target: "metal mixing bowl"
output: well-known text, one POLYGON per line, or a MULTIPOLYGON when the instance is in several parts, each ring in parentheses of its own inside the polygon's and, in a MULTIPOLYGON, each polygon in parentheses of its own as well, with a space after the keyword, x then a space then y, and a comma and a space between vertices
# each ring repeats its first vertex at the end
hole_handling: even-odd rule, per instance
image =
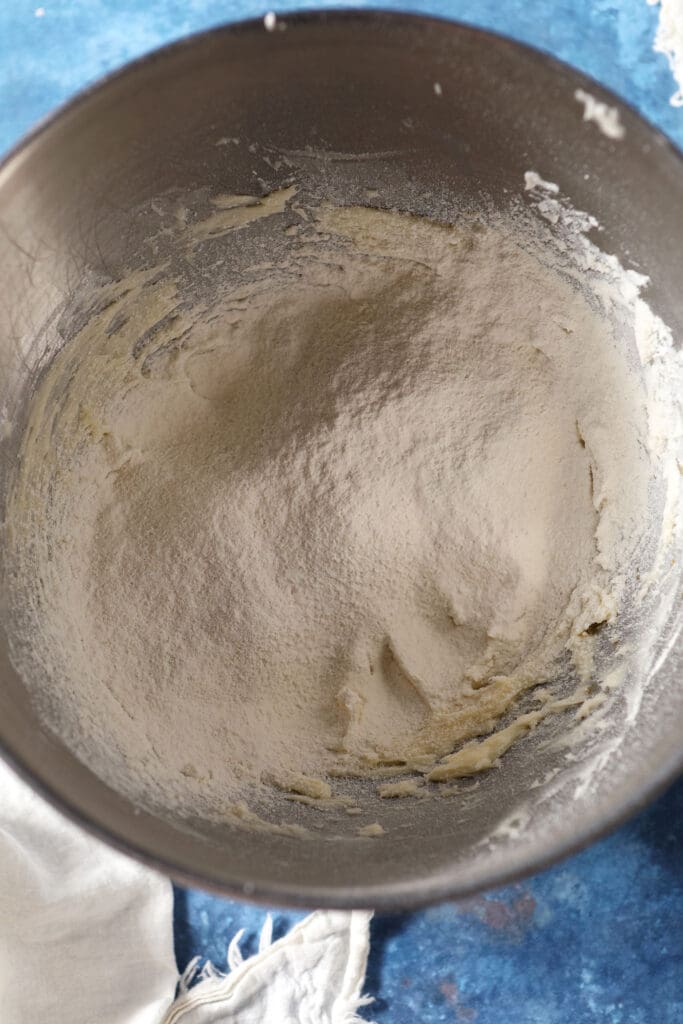
MULTIPOLYGON (((137 62, 77 98, 22 143, 0 169, 0 407, 5 428, 1 433, 0 500, 3 505, 35 380, 70 331, 61 323, 61 343, 49 326, 89 272, 111 279, 145 258, 145 204, 170 190, 203 203, 211 194, 261 192, 279 187, 300 173, 332 194, 343 180, 350 197, 379 186, 389 193, 493 200, 521 192, 524 172, 531 168, 559 184, 577 206, 596 215, 603 227, 600 246, 653 277, 647 299, 680 339, 683 335, 683 162, 667 140, 597 85, 548 57, 494 35, 427 18, 368 12, 289 16, 271 31, 255 21, 201 34, 137 62), (626 138, 615 142, 582 121, 577 87, 620 107, 626 138)), ((181 821, 133 805, 98 779, 42 726, 25 685, 10 664, 6 631, 0 638, 0 742, 5 756, 40 792, 68 815, 107 841, 185 882, 249 898, 303 905, 403 907, 470 893, 531 872, 603 833, 652 797, 680 768, 683 649, 671 622, 655 645, 657 666, 633 722, 616 700, 610 729, 622 741, 587 788, 555 780, 552 791, 537 782, 561 767, 562 754, 534 737, 507 755, 505 771, 493 771, 463 788, 461 799, 385 802, 380 812, 388 834, 384 839, 296 839, 181 821)), ((634 631, 634 647, 653 644, 634 631)))

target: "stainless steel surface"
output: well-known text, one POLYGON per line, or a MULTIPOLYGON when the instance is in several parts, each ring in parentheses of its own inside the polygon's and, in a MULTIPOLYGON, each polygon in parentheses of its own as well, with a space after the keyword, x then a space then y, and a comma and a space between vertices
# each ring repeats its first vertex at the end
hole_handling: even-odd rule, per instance
MULTIPOLYGON (((519 192, 524 172, 531 168, 560 183, 578 207, 594 212, 604 227, 599 244, 654 279, 648 297, 658 314, 683 338, 683 162, 666 140, 621 104, 626 140, 617 143, 584 126, 573 93, 578 86, 615 104, 619 102, 569 68, 509 41, 459 26, 411 16, 356 12, 287 17, 282 31, 267 32, 259 21, 199 35, 134 64, 71 103, 18 147, 0 170, 0 410, 13 429, 1 438, 0 500, 3 504, 32 387, 70 328, 54 317, 72 302, 86 269, 111 280, 146 259, 144 205, 168 189, 190 197, 271 190, 300 173, 320 195, 344 187, 351 198, 379 185, 398 196, 430 194, 435 204, 456 196, 472 202, 519 192), (247 144, 215 145, 219 139, 234 137, 247 144), (286 152, 289 164, 273 159, 286 152)), ((499 822, 514 817, 541 768, 552 771, 560 756, 531 743, 509 752, 505 772, 490 772, 458 799, 386 802, 380 811, 389 835, 383 841, 315 838, 306 841, 184 822, 137 808, 101 782, 41 726, 24 683, 11 667, 5 633, 0 638, 0 744, 7 758, 57 806, 108 841, 186 882, 250 898, 307 905, 398 907, 462 895, 532 871, 597 836, 652 797, 681 767, 680 723, 683 712, 683 648, 663 635, 661 664, 645 695, 634 727, 617 709, 613 725, 626 739, 590 791, 582 796, 570 785, 543 802, 517 835, 503 832, 492 842, 488 838, 499 822)))

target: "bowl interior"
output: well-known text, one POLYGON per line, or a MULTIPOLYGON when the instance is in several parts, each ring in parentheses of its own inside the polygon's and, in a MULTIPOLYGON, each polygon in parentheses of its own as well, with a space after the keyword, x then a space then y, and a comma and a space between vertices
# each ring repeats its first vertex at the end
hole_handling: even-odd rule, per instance
MULTIPOLYGON (((273 32, 254 22, 201 35, 137 63, 78 99, 24 143, 0 170, 0 259, 4 297, 0 309, 1 500, 3 505, 25 422, 27 401, 40 373, 77 327, 79 283, 91 275, 114 281, 132 267, 148 265, 152 206, 161 196, 175 195, 200 216, 216 194, 263 194, 298 181, 316 198, 360 203, 379 188, 385 205, 445 217, 454 205, 505 204, 510 194, 522 196, 525 171, 534 169, 600 220, 600 247, 653 278, 647 300, 678 337, 683 337, 683 163, 668 143, 627 108, 620 111, 626 137, 615 142, 582 121, 583 107, 573 99, 577 87, 615 103, 593 83, 549 58, 487 33, 424 18, 358 12, 286 18, 273 32)), ((58 805, 105 838, 180 878, 239 895, 307 905, 400 907, 472 891, 536 868, 585 841, 638 806, 673 774, 678 764, 683 691, 674 685, 683 660, 673 620, 658 639, 637 631, 631 672, 637 674, 654 657, 658 665, 633 721, 616 701, 611 731, 622 739, 585 793, 570 778, 539 786, 561 763, 539 732, 506 756, 506 772, 489 772, 448 800, 382 802, 381 819, 390 836, 380 842, 348 836, 332 841, 322 834, 307 841, 169 817, 134 805, 103 783, 42 726, 26 686, 10 664, 6 634, 0 635, 0 744, 10 759, 58 805)), ((317 812, 298 806, 287 819, 309 825, 317 812)), ((214 273, 208 251, 199 255, 196 270, 214 273)))

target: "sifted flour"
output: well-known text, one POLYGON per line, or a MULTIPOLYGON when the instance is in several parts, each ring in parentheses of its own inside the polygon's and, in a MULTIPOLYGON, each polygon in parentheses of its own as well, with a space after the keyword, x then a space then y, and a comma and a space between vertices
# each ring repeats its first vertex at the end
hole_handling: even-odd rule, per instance
MULTIPOLYGON (((416 771, 436 782, 488 766, 542 715, 535 711, 448 760, 459 744, 490 732, 523 691, 550 680, 572 659, 578 674, 591 678, 594 636, 618 615, 638 575, 654 565, 664 522, 646 387, 639 368, 632 299, 617 290, 580 288, 571 267, 503 219, 447 226, 396 212, 324 206, 286 231, 289 249, 281 259, 254 264, 247 282, 227 287, 211 310, 188 310, 172 281, 146 271, 104 288, 99 310, 52 364, 36 395, 13 501, 13 547, 18 586, 15 612, 32 634, 31 647, 14 653, 29 677, 41 680, 44 715, 94 770, 139 800, 210 813, 266 782, 310 800, 334 800, 326 775, 416 771)), ((280 234, 283 202, 273 201, 263 214, 280 234)), ((233 224, 248 232, 256 221, 252 201, 233 224)), ((420 788, 411 782, 385 787, 386 797, 410 795, 420 788)), ((545 185, 532 174, 529 189, 545 185)))

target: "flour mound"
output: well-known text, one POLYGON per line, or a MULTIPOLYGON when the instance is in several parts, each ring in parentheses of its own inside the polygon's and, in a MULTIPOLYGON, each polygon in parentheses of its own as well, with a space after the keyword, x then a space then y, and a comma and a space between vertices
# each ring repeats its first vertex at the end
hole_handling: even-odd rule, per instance
POLYGON ((650 528, 651 467, 646 451, 647 413, 624 325, 506 224, 446 226, 406 215, 362 208, 323 208, 292 237, 289 255, 223 291, 211 311, 191 311, 179 301, 172 282, 141 275, 108 287, 107 301, 50 367, 36 397, 15 498, 15 537, 23 616, 32 629, 32 676, 43 674, 46 712, 84 761, 134 797, 203 811, 259 781, 394 764, 423 770, 463 741, 490 731, 522 692, 551 678, 571 658, 584 671, 587 637, 617 615, 632 566, 650 528), (169 313, 177 345, 162 345, 169 313), (153 327, 156 349, 144 348, 153 327))

